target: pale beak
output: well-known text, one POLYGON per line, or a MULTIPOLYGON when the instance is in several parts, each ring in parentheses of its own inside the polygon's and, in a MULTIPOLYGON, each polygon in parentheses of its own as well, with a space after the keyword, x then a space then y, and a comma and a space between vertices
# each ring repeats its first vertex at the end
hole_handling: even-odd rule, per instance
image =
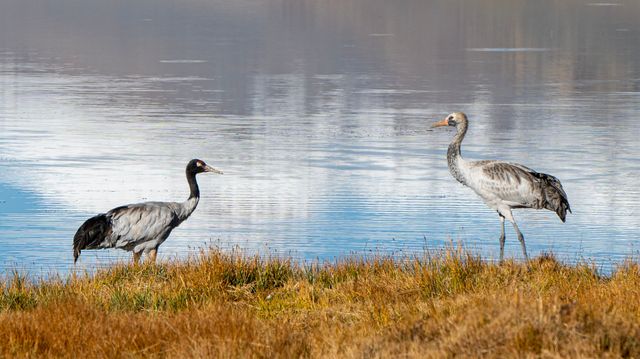
POLYGON ((447 126, 449 125, 448 120, 447 118, 446 118, 442 120, 434 123, 431 126, 431 128, 447 126))
POLYGON ((218 174, 223 174, 223 172, 222 171, 209 166, 210 165, 205 165, 204 170, 206 172, 210 172, 218 174))

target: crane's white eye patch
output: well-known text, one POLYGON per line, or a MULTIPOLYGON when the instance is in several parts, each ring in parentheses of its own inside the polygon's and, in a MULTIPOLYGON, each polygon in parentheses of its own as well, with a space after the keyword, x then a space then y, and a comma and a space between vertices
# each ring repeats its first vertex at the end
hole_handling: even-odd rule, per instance
POLYGON ((196 165, 199 167, 203 167, 204 165, 205 164, 199 161, 195 163, 197 164, 196 165))

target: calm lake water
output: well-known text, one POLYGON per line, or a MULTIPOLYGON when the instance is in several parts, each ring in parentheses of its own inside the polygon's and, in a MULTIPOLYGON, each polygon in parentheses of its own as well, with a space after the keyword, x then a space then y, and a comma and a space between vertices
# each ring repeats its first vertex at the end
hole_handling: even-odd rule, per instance
MULTIPOLYGON (((429 125, 452 111, 466 111, 471 125, 462 152, 469 159, 505 159, 560 177, 573 209, 565 225, 550 211, 518 210, 514 212, 532 255, 551 250, 565 261, 590 260, 607 269, 639 251, 640 180, 640 2, 633 0, 604 3, 582 0, 545 1, 317 0, 147 0, 125 1, 73 0, 3 0, 0 4, 0 274, 14 268, 36 274, 69 271, 73 266, 71 243, 77 227, 90 216, 123 204, 152 200, 184 200, 188 194, 183 168, 191 158, 200 158, 225 172, 224 176, 199 175, 202 197, 198 210, 160 247, 160 259, 181 258, 212 244, 226 249, 237 246, 254 253, 327 260, 355 253, 409 254, 458 242, 490 259, 498 257, 499 218, 475 194, 452 179, 446 166, 446 148, 454 133, 450 130, 430 131, 429 125)), ((125 251, 83 251, 78 267, 92 268, 131 258, 125 251)), ((507 255, 520 258, 520 247, 512 228, 507 226, 507 255)))

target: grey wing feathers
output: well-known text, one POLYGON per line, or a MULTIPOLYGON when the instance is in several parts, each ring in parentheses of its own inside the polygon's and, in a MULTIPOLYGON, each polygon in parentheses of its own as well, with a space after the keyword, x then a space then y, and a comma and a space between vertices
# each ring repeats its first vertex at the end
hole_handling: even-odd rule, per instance
POLYGON ((115 208, 106 214, 111 219, 112 225, 112 241, 111 246, 130 250, 138 244, 147 241, 164 237, 179 223, 178 219, 174 211, 168 203, 156 202, 148 202, 115 208))
MULTIPOLYGON (((475 164, 482 169, 485 178, 489 181, 493 183, 495 187, 500 187, 501 195, 506 200, 516 203, 520 203, 520 207, 528 207, 540 209, 543 208, 556 212, 560 219, 564 222, 566 219, 566 211, 571 212, 567 196, 559 180, 555 177, 544 173, 540 173, 519 164, 495 161, 479 161, 475 164)), ((518 204, 512 207, 517 208, 518 204)))
POLYGON ((115 208, 104 214, 100 214, 89 219, 82 224, 74 236, 73 246, 75 263, 82 249, 112 248, 116 247, 131 251, 137 245, 147 241, 156 240, 160 244, 180 222, 175 210, 175 203, 149 202, 146 203, 134 204, 115 208))

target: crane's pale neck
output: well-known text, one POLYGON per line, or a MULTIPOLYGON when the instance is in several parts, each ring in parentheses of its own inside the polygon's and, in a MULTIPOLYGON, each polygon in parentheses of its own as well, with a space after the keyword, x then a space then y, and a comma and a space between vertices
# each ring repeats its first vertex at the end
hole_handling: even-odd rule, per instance
POLYGON ((462 173, 461 168, 465 163, 462 157, 461 152, 461 143, 465 136, 467 131, 467 121, 461 122, 456 126, 457 132, 449 146, 447 154, 448 164, 449 170, 453 177, 461 183, 466 184, 466 181, 462 173))

